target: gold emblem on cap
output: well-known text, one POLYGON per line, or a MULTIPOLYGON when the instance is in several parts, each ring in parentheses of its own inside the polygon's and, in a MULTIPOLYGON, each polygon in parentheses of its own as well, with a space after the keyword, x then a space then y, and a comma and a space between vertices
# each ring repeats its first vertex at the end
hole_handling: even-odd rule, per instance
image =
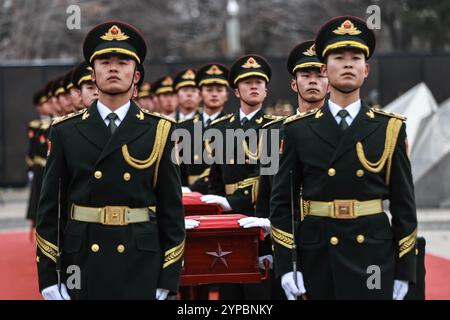
POLYGON ((102 39, 108 41, 109 41, 115 40, 120 41, 126 40, 130 37, 121 31, 121 30, 117 25, 113 25, 104 35, 100 37, 102 39))
POLYGON ((151 87, 150 83, 144 83, 141 88, 142 91, 148 91, 152 88, 151 87))
POLYGON ((349 20, 345 20, 337 29, 333 30, 333 34, 334 33, 338 35, 347 35, 345 34, 352 35, 357 35, 361 33, 361 31, 356 28, 353 23, 349 20))
POLYGON ((303 55, 310 56, 316 56, 315 45, 314 43, 309 49, 303 52, 303 55))
POLYGON ((223 73, 217 65, 212 65, 206 72, 206 74, 211 75, 219 75, 223 74, 223 73))
POLYGON ((190 69, 188 70, 182 75, 182 79, 190 80, 194 80, 195 78, 195 74, 193 70, 190 69))
POLYGON ((250 68, 260 68, 261 66, 262 65, 258 64, 256 60, 252 57, 250 57, 242 66, 242 67, 247 69, 250 68))
POLYGON ((168 77, 166 77, 162 83, 163 86, 170 86, 174 83, 173 82, 172 78, 168 77))

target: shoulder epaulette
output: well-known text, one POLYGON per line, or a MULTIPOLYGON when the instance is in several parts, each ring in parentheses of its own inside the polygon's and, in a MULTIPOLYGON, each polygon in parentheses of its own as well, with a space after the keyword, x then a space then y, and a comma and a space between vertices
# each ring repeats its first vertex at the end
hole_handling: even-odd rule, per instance
POLYGON ((285 118, 283 116, 279 116, 267 114, 266 113, 263 117, 266 119, 273 120, 277 120, 281 118, 285 118))
POLYGON ((394 117, 403 121, 406 121, 407 119, 407 117, 403 115, 391 112, 389 112, 376 108, 371 108, 369 109, 378 114, 384 115, 385 116, 394 117))
POLYGON ((49 128, 51 126, 52 122, 49 118, 48 120, 42 120, 40 127, 40 129, 45 130, 49 128))
POLYGON ((31 122, 30 120, 29 127, 34 128, 39 128, 40 126, 41 121, 39 120, 32 120, 31 122))
POLYGON ((281 116, 276 119, 269 122, 262 126, 264 127, 261 128, 266 128, 276 123, 278 123, 285 120, 287 118, 285 117, 281 116))
POLYGON ((177 123, 175 119, 171 117, 167 116, 157 112, 153 112, 145 109, 140 108, 140 110, 146 114, 160 118, 170 121, 172 123, 177 123))
POLYGON ((200 117, 197 113, 194 117, 180 120, 179 119, 178 124, 179 124, 190 121, 195 121, 195 122, 199 121, 200 117))
POLYGON ((178 120, 178 122, 176 123, 181 124, 190 120, 194 120, 191 118, 189 119, 184 119, 178 120))
POLYGON ((228 114, 217 119, 216 119, 209 124, 212 125, 213 125, 218 123, 224 120, 231 118, 234 114, 235 113, 232 113, 228 114))
POLYGON ((58 124, 67 120, 81 115, 88 110, 86 109, 88 108, 84 108, 84 109, 59 117, 55 118, 52 123, 52 125, 54 125, 58 124))
POLYGON ((288 117, 284 122, 284 124, 287 124, 291 122, 295 121, 299 119, 305 118, 315 114, 321 109, 317 108, 312 110, 298 114, 288 117))

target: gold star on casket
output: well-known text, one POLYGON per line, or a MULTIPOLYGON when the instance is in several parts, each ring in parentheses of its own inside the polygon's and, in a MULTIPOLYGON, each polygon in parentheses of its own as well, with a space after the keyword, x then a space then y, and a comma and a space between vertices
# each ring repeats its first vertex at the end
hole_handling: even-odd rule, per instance
POLYGON ((221 260, 228 270, 229 267, 225 258, 223 258, 223 257, 232 253, 232 251, 222 251, 222 249, 220 245, 220 243, 218 243, 218 246, 216 252, 205 252, 205 253, 214 257, 215 257, 212 263, 210 268, 212 269, 219 259, 221 260))

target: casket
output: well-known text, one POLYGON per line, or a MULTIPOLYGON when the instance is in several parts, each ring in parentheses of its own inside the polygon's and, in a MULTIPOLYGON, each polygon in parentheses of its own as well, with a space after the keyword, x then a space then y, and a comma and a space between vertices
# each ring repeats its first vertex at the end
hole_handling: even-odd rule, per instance
POLYGON ((183 200, 183 205, 185 212, 185 216, 198 215, 203 215, 222 214, 222 209, 219 204, 214 203, 208 204, 201 201, 200 198, 204 195, 195 191, 190 193, 183 193, 182 202, 183 200))
POLYGON ((267 277, 267 271, 264 277, 260 272, 258 266, 258 241, 261 235, 261 228, 253 228, 243 229, 236 221, 247 216, 239 214, 224 214, 222 215, 198 215, 185 217, 200 221, 200 225, 196 229, 187 230, 184 259, 184 265, 180 285, 185 286, 189 285, 229 283, 259 283, 267 277))

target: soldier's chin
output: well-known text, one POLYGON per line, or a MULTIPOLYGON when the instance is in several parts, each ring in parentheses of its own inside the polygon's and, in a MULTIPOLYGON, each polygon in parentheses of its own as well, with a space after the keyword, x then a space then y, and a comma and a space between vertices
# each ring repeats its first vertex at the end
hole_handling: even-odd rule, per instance
POLYGON ((103 91, 108 94, 118 94, 123 93, 125 89, 120 87, 121 86, 117 86, 113 85, 115 86, 110 86, 104 89, 103 91))
POLYGON ((342 84, 336 87, 339 91, 346 93, 350 93, 354 91, 359 88, 356 85, 352 84, 342 84))
POLYGON ((317 102, 321 100, 322 100, 319 93, 311 93, 303 96, 303 99, 308 102, 311 103, 317 102))
POLYGON ((251 98, 246 102, 251 106, 256 106, 263 102, 263 100, 261 100, 261 99, 257 97, 258 98, 251 98))

